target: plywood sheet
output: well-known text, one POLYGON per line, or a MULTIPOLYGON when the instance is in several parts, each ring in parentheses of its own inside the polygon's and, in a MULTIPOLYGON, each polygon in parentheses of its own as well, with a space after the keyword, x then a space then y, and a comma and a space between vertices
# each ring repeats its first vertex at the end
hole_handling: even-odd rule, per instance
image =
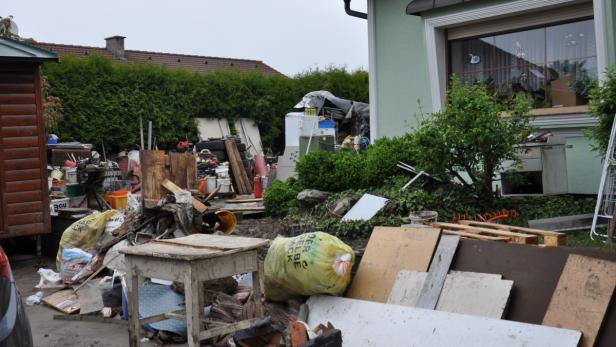
POLYGON ((80 310, 79 300, 73 289, 66 289, 54 293, 42 299, 42 301, 54 308, 66 314, 71 314, 76 312, 80 310))
POLYGON ((427 276, 427 272, 422 272, 405 270, 401 270, 398 274, 387 301, 388 304, 392 304, 412 307, 416 307, 416 304, 419 297, 427 276))
POLYGON ((388 199, 373 195, 369 194, 364 194, 358 202, 345 214, 341 220, 344 222, 347 221, 364 221, 372 219, 387 203, 388 199))
MULTIPOLYGON (((507 310, 503 319, 535 324, 541 324, 566 262, 569 254, 579 254, 612 261, 616 261, 616 252, 587 248, 554 247, 542 248, 532 246, 507 243, 466 240, 461 240, 452 265, 452 270, 461 271, 503 274, 503 278, 515 281, 507 310)), ((608 309, 604 322, 604 327, 599 333, 596 343, 596 347, 611 347, 616 346, 616 305, 612 304, 608 309)))
POLYGON ((586 347, 593 346, 602 323, 616 286, 616 262, 607 261, 578 255, 570 255, 568 259, 550 303, 543 321, 544 325, 574 329, 582 331, 583 335, 581 346, 586 347))
POLYGON ((481 278, 457 274, 453 275, 448 275, 439 298, 436 310, 454 313, 465 314, 490 318, 501 319, 508 303, 510 295, 513 285, 513 281, 507 280, 495 279, 488 277, 481 278))
POLYGON ((521 346, 532 347, 576 347, 582 334, 578 331, 473 316, 364 301, 345 298, 322 296, 313 296, 307 302, 309 309, 308 326, 314 326, 328 321, 342 331, 343 346, 428 346, 517 347, 521 346))
POLYGON ((412 228, 376 227, 371 236, 362 259, 347 295, 351 298, 373 301, 384 303, 388 298, 397 276, 400 270, 427 271, 440 234, 439 229, 431 228, 412 228))

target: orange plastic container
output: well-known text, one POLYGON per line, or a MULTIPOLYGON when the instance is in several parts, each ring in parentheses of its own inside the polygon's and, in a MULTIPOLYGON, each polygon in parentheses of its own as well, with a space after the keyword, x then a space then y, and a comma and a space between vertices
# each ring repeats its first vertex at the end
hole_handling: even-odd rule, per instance
POLYGON ((113 191, 109 197, 111 207, 114 209, 125 209, 127 206, 127 198, 130 191, 128 190, 120 190, 116 191, 113 191))

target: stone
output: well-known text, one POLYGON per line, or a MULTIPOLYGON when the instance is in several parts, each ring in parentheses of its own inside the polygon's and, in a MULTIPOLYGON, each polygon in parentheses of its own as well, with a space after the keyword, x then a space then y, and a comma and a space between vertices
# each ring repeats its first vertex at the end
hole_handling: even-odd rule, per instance
POLYGON ((349 211, 353 204, 353 200, 348 197, 338 200, 333 210, 332 211, 333 213, 339 216, 343 216, 345 214, 349 211))
POLYGON ((296 196, 299 201, 301 210, 308 210, 312 208, 318 204, 325 201, 330 195, 331 193, 318 190, 311 189, 307 189, 302 191, 296 196))

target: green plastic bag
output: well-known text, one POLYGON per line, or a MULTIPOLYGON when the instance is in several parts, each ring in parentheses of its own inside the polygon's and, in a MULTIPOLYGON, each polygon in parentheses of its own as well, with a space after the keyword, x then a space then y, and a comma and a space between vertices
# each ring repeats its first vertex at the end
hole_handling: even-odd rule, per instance
POLYGON ((117 212, 116 210, 108 210, 104 212, 92 214, 77 221, 67 228, 62 234, 56 259, 56 265, 59 272, 62 259, 62 252, 64 248, 78 248, 87 252, 91 248, 95 245, 97 241, 105 229, 107 220, 117 212))
POLYGON ((339 295, 343 293, 350 281, 350 274, 355 258, 353 249, 336 237, 322 232, 313 232, 304 234, 293 238, 277 237, 270 246, 265 261, 265 293, 268 300, 281 301, 297 296, 308 296, 318 294, 326 294, 339 295))

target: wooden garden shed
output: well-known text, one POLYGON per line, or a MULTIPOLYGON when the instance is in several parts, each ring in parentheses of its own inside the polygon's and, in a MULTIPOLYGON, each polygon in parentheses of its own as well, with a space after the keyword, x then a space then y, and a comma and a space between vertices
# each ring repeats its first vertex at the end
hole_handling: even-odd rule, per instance
POLYGON ((54 53, 31 46, 19 41, 0 37, 0 238, 41 234, 50 232, 50 219, 46 153, 45 142, 46 144, 40 77, 40 65, 45 62, 55 62, 59 60, 54 53))

